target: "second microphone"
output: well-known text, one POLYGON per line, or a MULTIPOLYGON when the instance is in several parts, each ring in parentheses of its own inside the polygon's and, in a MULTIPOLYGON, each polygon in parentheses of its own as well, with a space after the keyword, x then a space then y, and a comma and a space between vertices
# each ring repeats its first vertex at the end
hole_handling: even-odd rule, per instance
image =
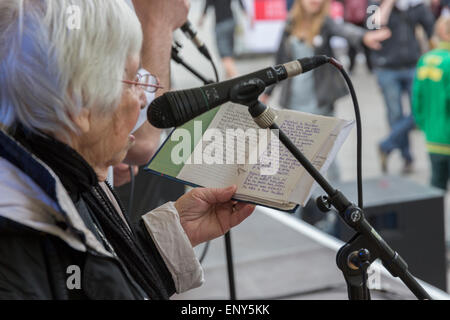
POLYGON ((266 87, 286 79, 312 70, 331 61, 327 56, 316 56, 314 57, 301 59, 277 66, 264 69, 239 77, 222 82, 208 85, 198 88, 168 92, 153 101, 148 110, 148 119, 151 124, 158 128, 170 128, 180 126, 204 113, 229 101, 231 89, 242 82, 254 79, 259 79, 263 81, 266 87))

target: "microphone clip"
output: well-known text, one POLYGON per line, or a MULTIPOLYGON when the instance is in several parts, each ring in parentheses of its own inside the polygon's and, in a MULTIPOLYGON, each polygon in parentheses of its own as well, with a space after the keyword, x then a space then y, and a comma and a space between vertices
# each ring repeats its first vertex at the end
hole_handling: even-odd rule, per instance
POLYGON ((244 81, 237 84, 230 90, 230 101, 238 104, 242 104, 250 107, 250 106, 258 101, 258 97, 265 91, 266 85, 262 80, 258 78, 248 80, 244 81))
POLYGON ((277 118, 275 111, 265 105, 258 100, 259 96, 265 91, 266 85, 261 79, 255 78, 245 81, 241 82, 235 85, 230 91, 230 100, 231 102, 247 106, 249 108, 249 112, 258 126, 263 129, 270 128, 275 122, 277 118))

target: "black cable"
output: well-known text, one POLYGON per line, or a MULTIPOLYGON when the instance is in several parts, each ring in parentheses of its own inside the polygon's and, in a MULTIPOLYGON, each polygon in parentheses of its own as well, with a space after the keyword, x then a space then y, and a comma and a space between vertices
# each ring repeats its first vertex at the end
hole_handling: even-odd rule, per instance
POLYGON ((355 116, 357 128, 357 178, 358 200, 358 207, 363 209, 363 197, 362 174, 362 124, 359 104, 355 90, 352 82, 348 74, 345 70, 342 64, 335 59, 330 57, 330 63, 340 71, 344 78, 348 86, 353 102, 355 112, 355 116))
POLYGON ((133 170, 133 166, 130 165, 129 167, 130 177, 130 185, 131 183, 130 192, 128 208, 128 214, 131 215, 132 213, 133 204, 134 200, 135 179, 135 178, 133 170))
POLYGON ((203 250, 202 254, 199 259, 199 262, 202 264, 205 258, 208 251, 210 245, 210 241, 209 241, 205 243, 205 246, 203 250))
MULTIPOLYGON (((345 70, 342 64, 333 58, 329 58, 329 63, 331 64, 339 70, 343 76, 346 82, 350 92, 352 99, 354 107, 356 124, 357 128, 357 180, 358 202, 358 207, 362 209, 363 207, 363 198, 362 175, 362 124, 359 104, 355 90, 352 82, 348 74, 345 70)), ((319 288, 314 290, 314 292, 326 291, 331 287, 325 287, 323 288, 319 288)), ((303 294, 310 294, 312 291, 308 291, 303 294)), ((286 295, 287 298, 292 295, 286 295)))
MULTIPOLYGON (((360 111, 359 105, 352 81, 342 65, 338 61, 331 57, 329 62, 339 70, 343 76, 350 90, 355 110, 355 114, 357 127, 357 172, 358 194, 358 204, 359 208, 363 209, 363 198, 362 175, 362 127, 360 111)), ((404 277, 400 277, 406 286, 412 291, 414 295, 420 299, 431 299, 427 292, 419 285, 414 277, 407 271, 404 277)))
MULTIPOLYGON (((210 245, 210 241, 208 241, 205 245, 205 246, 199 260, 200 263, 202 264, 206 256, 210 245)), ((216 80, 216 83, 220 82, 219 81, 219 76, 216 65, 213 59, 209 59, 213 68, 216 80)))
MULTIPOLYGON (((135 182, 135 178, 132 165, 129 169, 130 175, 130 186, 131 184, 130 191, 129 201, 128 210, 128 214, 131 214, 132 212, 133 204, 134 200, 135 182)), ((200 258, 199 259, 200 263, 202 263, 205 258, 209 248, 210 243, 209 241, 206 243, 200 258)))
POLYGON ((218 71, 216 65, 213 60, 214 59, 210 59, 210 63, 211 62, 215 75, 216 81, 217 84, 219 81, 219 76, 218 71))

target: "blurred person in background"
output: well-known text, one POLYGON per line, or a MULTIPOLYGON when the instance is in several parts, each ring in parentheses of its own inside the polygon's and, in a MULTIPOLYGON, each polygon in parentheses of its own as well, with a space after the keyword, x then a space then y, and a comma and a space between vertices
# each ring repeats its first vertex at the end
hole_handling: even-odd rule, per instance
MULTIPOLYGON (((293 60, 316 55, 334 56, 330 42, 332 36, 341 36, 354 46, 366 45, 375 50, 380 49, 380 42, 391 36, 388 30, 367 31, 348 23, 337 24, 329 16, 330 0, 297 0, 292 9, 284 31, 276 57, 276 65, 293 60)), ((296 77, 283 82, 280 103, 281 107, 304 112, 328 116, 334 116, 334 104, 340 98, 348 94, 348 89, 338 73, 331 65, 325 65, 311 72, 296 77)), ((262 102, 267 102, 276 86, 271 86, 261 97, 262 102)), ((331 179, 338 179, 338 171, 330 168, 331 179)))
MULTIPOLYGON (((326 55, 332 57, 333 53, 330 41, 333 36, 341 36, 354 46, 366 45, 375 50, 380 48, 380 41, 384 40, 390 36, 390 32, 386 30, 368 31, 347 23, 337 24, 329 15, 330 0, 296 0, 292 9, 284 31, 276 57, 276 64, 286 63, 293 60, 316 55, 326 55)), ((280 101, 281 107, 285 108, 319 115, 334 116, 334 104, 340 98, 348 94, 348 90, 338 71, 331 65, 325 65, 311 72, 292 78, 280 83, 282 92, 280 101)), ((300 209, 298 213, 304 220, 317 226, 326 232, 333 233, 335 214, 330 214, 323 220, 323 214, 316 214, 314 201, 310 201, 304 209, 300 209)), ((327 172, 328 178, 333 181, 340 180, 339 168, 334 161, 327 172)), ((271 86, 260 98, 263 103, 267 103, 276 86, 271 86)))
POLYGON ((450 0, 431 0, 431 7, 432 11, 436 18, 439 18, 442 14, 446 12, 450 12, 450 0))
MULTIPOLYGON (((366 21, 368 4, 368 0, 341 0, 344 6, 344 21, 350 23, 362 28, 366 28, 366 21)), ((349 72, 352 73, 354 69, 358 52, 363 51, 366 58, 366 64, 369 71, 372 71, 372 67, 370 61, 370 53, 369 49, 365 46, 354 46, 349 44, 348 54, 350 62, 349 72)))
POLYGON ((295 2, 295 0, 286 0, 286 3, 287 11, 290 11, 291 10, 293 5, 295 2))
POLYGON ((413 87, 413 113, 417 125, 425 134, 432 170, 431 184, 436 187, 444 190, 448 190, 447 186, 450 179, 450 15, 444 15, 436 22, 436 36, 440 41, 438 48, 424 55, 418 62, 416 75, 413 87))
MULTIPOLYGON (((234 40, 236 25, 236 21, 232 9, 232 4, 234 0, 205 0, 205 4, 202 16, 199 20, 198 25, 202 27, 209 8, 213 6, 215 13, 215 35, 218 52, 221 58, 225 73, 227 79, 235 77, 238 73, 236 67, 234 57, 234 40)), ((240 7, 249 19, 249 16, 242 0, 237 0, 240 7)))
MULTIPOLYGON (((371 53, 371 61, 381 90, 385 101, 388 121, 391 130, 400 123, 411 113, 405 110, 402 99, 405 93, 411 102, 411 90, 417 62, 421 54, 421 48, 416 35, 416 26, 422 26, 430 40, 433 34, 434 17, 429 7, 424 4, 422 0, 382 0, 380 1, 371 1, 371 5, 379 5, 380 11, 380 26, 389 28, 392 33, 391 37, 382 43, 382 49, 371 53)), ((413 171, 413 159, 410 149, 408 131, 397 137, 398 144, 403 160, 403 166, 402 173, 407 174, 413 171)), ((392 151, 387 148, 386 140, 379 144, 379 150, 382 170, 385 174, 388 169, 388 156, 392 151)))
MULTIPOLYGON (((338 24, 329 17, 330 0, 296 0, 289 17, 275 59, 277 64, 315 55, 322 55, 333 56, 330 40, 334 36, 339 36, 346 39, 355 46, 365 45, 375 50, 381 49, 380 42, 390 37, 390 30, 367 31, 348 23, 338 24)), ((284 108, 317 114, 330 116, 334 114, 334 103, 340 98, 348 94, 346 86, 341 80, 340 76, 332 66, 326 65, 311 72, 288 80, 280 84, 282 88, 280 104, 284 108)), ((266 103, 276 86, 269 87, 261 98, 266 103)))

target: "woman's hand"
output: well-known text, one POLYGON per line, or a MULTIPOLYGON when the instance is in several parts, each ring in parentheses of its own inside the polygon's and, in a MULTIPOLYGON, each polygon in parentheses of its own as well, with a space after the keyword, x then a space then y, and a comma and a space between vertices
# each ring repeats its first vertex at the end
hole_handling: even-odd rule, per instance
POLYGON ((247 218, 254 210, 256 206, 232 201, 231 200, 237 189, 236 185, 225 189, 208 189, 198 188, 191 191, 177 200, 175 206, 179 214, 181 224, 189 239, 193 247, 203 242, 214 239, 224 234, 247 218))
POLYGON ((366 33, 363 38, 363 43, 369 48, 373 50, 380 50, 382 47, 381 42, 382 42, 390 38, 392 35, 391 31, 387 28, 383 28, 383 29, 371 31, 366 32, 366 33))

